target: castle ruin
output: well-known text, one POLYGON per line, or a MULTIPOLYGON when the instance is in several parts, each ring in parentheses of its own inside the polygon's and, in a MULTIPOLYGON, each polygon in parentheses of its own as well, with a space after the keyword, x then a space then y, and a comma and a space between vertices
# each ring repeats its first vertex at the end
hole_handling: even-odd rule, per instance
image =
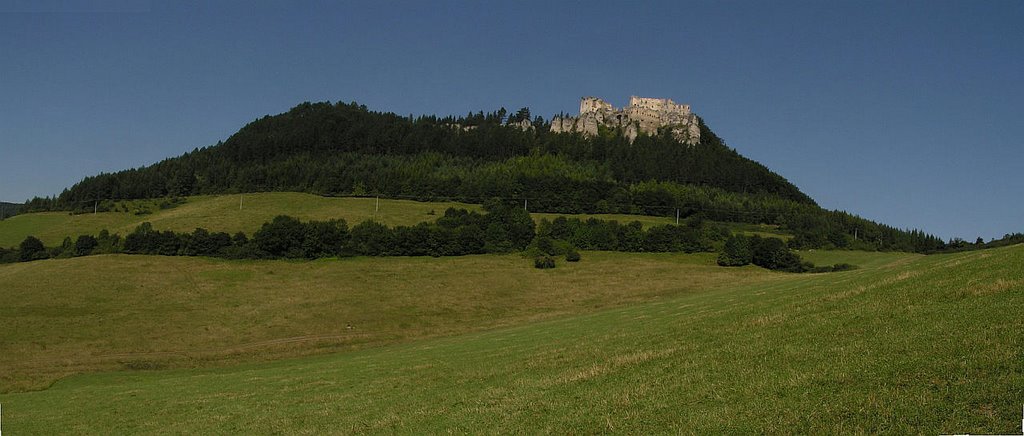
POLYGON ((640 133, 649 135, 656 134, 659 128, 668 128, 675 139, 690 146, 700 142, 700 130, 696 115, 691 112, 689 105, 677 104, 670 99, 648 98, 631 96, 628 105, 622 109, 617 109, 607 102, 597 97, 582 97, 580 104, 580 114, 576 117, 554 117, 551 122, 551 132, 578 132, 586 136, 597 136, 599 125, 614 128, 622 128, 623 135, 632 143, 640 133))

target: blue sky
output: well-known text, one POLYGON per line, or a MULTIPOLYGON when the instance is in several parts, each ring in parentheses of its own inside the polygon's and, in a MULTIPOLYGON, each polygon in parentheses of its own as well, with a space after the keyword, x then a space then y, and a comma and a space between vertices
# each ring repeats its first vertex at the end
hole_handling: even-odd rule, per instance
POLYGON ((547 118, 558 112, 576 112, 580 96, 595 95, 622 106, 630 95, 665 97, 689 104, 730 146, 788 178, 826 208, 841 209, 898 227, 919 228, 943 237, 990 238, 1024 230, 1024 127, 1019 106, 1024 99, 1024 1, 698 2, 450 2, 189 2, 13 0, 0 3, 0 200, 17 201, 57 193, 88 175, 144 165, 225 139, 244 124, 266 114, 278 114, 303 101, 357 101, 374 109, 406 114, 452 114, 526 106, 547 118))

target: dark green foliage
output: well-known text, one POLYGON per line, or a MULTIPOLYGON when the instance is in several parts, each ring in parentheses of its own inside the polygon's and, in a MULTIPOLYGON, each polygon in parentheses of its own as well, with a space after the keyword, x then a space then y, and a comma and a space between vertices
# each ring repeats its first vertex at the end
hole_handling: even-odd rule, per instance
POLYGON ((749 237, 752 256, 751 263, 767 269, 791 272, 804 272, 805 266, 798 255, 790 250, 782 240, 777 238, 762 238, 758 236, 749 237))
POLYGON ((7 249, 0 246, 0 264, 7 263, 12 263, 20 261, 19 251, 15 249, 7 249))
POLYGON ((311 221, 305 224, 306 228, 302 246, 304 257, 311 258, 316 258, 337 256, 342 254, 345 246, 348 242, 349 236, 347 222, 341 218, 329 221, 311 221))
POLYGON ((748 237, 741 235, 733 235, 726 240, 723 250, 717 258, 718 266, 742 266, 752 264, 768 269, 795 272, 815 271, 813 264, 802 262, 799 256, 790 250, 782 240, 777 238, 764 238, 757 236, 748 237))
POLYGON ((518 205, 508 204, 495 200, 484 203, 484 209, 487 214, 487 223, 485 233, 485 240, 490 252, 517 251, 525 249, 534 238, 536 225, 532 218, 526 210, 518 205))
POLYGON ((566 251, 565 258, 566 261, 571 262, 577 262, 581 260, 581 257, 578 251, 574 250, 576 249, 570 249, 566 251))
POLYGON ((65 237, 62 242, 61 246, 57 248, 52 252, 51 257, 58 258, 64 258, 73 257, 75 254, 75 245, 73 240, 69 237, 65 237))
POLYGON ((123 248, 122 244, 123 242, 121 236, 118 234, 110 234, 108 230, 102 229, 96 238, 98 243, 97 247, 93 250, 93 254, 104 254, 117 253, 121 252, 123 248))
POLYGON ((841 263, 830 266, 826 266, 816 267, 812 265, 805 269, 807 272, 816 273, 823 273, 836 272, 847 271, 857 269, 857 266, 845 263, 841 263))
POLYGON ((181 254, 192 256, 213 256, 220 255, 222 250, 232 245, 231 237, 227 233, 221 232, 211 233, 205 229, 201 228, 196 228, 191 235, 181 235, 185 242, 181 254))
POLYGON ((709 243, 701 240, 701 235, 698 229, 686 226, 666 225, 652 226, 646 233, 643 246, 645 251, 656 252, 687 252, 710 251, 713 250, 709 243))
POLYGON ((19 244, 19 261, 29 261, 48 258, 48 255, 42 241, 33 236, 28 236, 19 244))
POLYGON ((20 210, 24 207, 24 205, 12 203, 4 202, 0 202, 0 220, 8 218, 18 214, 20 210))
POLYGON ((959 238, 952 239, 946 244, 940 248, 929 252, 954 252, 969 251, 981 249, 994 248, 1024 243, 1024 233, 1014 233, 1012 234, 1005 234, 1002 238, 992 240, 986 243, 980 237, 974 244, 970 244, 959 238))
MULTIPOLYGON (((639 222, 623 224, 613 220, 607 221, 590 218, 585 221, 575 218, 558 217, 551 221, 541 220, 537 233, 540 237, 552 239, 556 245, 560 241, 565 241, 568 246, 588 250, 624 251, 633 252, 689 252, 712 251, 714 242, 720 241, 718 231, 702 231, 706 227, 698 220, 687 220, 684 225, 661 225, 652 227, 645 231, 639 222)), ((565 253, 559 250, 558 254, 565 253)))
POLYGON ((185 243, 185 236, 176 233, 172 231, 157 231, 153 230, 151 224, 147 222, 140 225, 130 234, 125 238, 124 251, 128 253, 170 255, 168 256, 178 255, 185 243))
MULTIPOLYGON (((256 250, 265 257, 278 258, 316 258, 338 256, 343 254, 350 235, 348 230, 347 223, 343 220, 301 222, 294 218, 284 215, 275 217, 271 222, 265 224, 255 233, 251 242, 256 250)), ((236 244, 247 244, 243 235, 236 235, 234 239, 236 244)), ((224 239, 225 243, 232 240, 225 234, 224 239)))
POLYGON ((350 252, 357 255, 380 256, 387 254, 393 245, 393 235, 391 229, 380 223, 368 220, 354 226, 351 230, 351 235, 349 247, 350 252))
POLYGON ((548 255, 552 255, 556 254, 554 242, 549 236, 539 236, 536 240, 536 246, 538 251, 544 254, 548 255))
POLYGON ((293 217, 281 215, 276 217, 270 223, 265 223, 254 235, 253 240, 257 248, 266 253, 270 257, 278 257, 299 258, 304 257, 303 247, 306 230, 305 225, 293 217))
POLYGON ((725 243, 722 253, 718 256, 717 263, 721 266, 742 266, 750 264, 754 258, 749 239, 742 235, 735 235, 728 238, 725 243))
POLYGON ((555 263, 554 259, 549 256, 545 255, 541 255, 534 258, 534 264, 535 268, 542 269, 548 269, 555 268, 555 263))
POLYGON ((76 240, 74 244, 74 256, 85 256, 91 254, 95 248, 99 245, 97 239, 90 235, 81 235, 76 240))

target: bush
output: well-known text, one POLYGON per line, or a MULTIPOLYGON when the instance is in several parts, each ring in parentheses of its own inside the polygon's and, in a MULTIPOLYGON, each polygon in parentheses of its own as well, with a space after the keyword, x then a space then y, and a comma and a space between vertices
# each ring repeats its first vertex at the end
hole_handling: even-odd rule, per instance
POLYGON ((550 237, 542 236, 536 238, 535 241, 537 249, 542 253, 548 255, 554 255, 555 253, 554 242, 550 237))
POLYGON ((74 244, 74 252, 76 256, 85 256, 91 254, 94 249, 98 246, 98 242, 96 238, 90 235, 80 235, 74 244))
POLYGON ((570 249, 566 252, 565 256, 565 260, 569 262, 577 262, 581 260, 581 257, 579 253, 574 249, 570 249))
POLYGON ((33 236, 27 236, 21 243, 19 246, 19 261, 28 261, 46 258, 48 255, 42 242, 37 238, 33 236))
POLYGON ((762 238, 757 236, 749 237, 752 254, 752 258, 751 263, 768 269, 785 271, 790 272, 803 272, 805 267, 798 255, 791 251, 789 249, 785 242, 777 238, 762 238))
POLYGON ((718 257, 717 262, 719 266, 743 266, 751 263, 753 256, 749 239, 741 235, 735 235, 726 240, 723 251, 718 257))
POLYGON ((555 268, 555 261, 549 256, 544 255, 542 256, 537 256, 534 260, 534 264, 535 268, 542 269, 548 269, 555 268))

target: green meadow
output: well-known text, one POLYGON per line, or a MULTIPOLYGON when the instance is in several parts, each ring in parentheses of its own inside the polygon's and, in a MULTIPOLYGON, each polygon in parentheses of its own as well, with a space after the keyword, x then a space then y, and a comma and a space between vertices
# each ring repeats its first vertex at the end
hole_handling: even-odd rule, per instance
POLYGON ((732 269, 713 266, 713 255, 585 253, 582 263, 537 271, 519 256, 235 262, 209 259, 132 256, 100 256, 0 266, 4 339, 0 353, 7 393, 1 395, 4 429, 14 434, 93 433, 793 433, 1013 433, 1019 431, 1024 384, 1024 246, 931 256, 815 251, 819 259, 860 264, 860 270, 825 274, 784 274, 748 267, 732 269))
POLYGON ((324 197, 303 193, 270 192, 249 194, 187 197, 185 203, 169 209, 159 209, 153 200, 129 201, 129 211, 91 213, 72 215, 66 212, 48 212, 19 215, 0 222, 0 247, 14 247, 29 235, 37 236, 48 246, 59 245, 65 237, 76 237, 81 234, 96 234, 103 229, 124 235, 143 222, 150 222, 155 229, 190 232, 199 226, 211 231, 235 232, 242 231, 250 235, 275 216, 285 214, 304 220, 324 220, 342 218, 352 225, 372 218, 387 225, 410 225, 435 219, 449 207, 480 209, 477 205, 449 202, 420 202, 405 200, 377 200, 373 198, 339 197, 324 197), (151 212, 139 215, 131 212, 138 208, 151 212))
MULTIPOLYGON (((422 202, 407 200, 393 200, 358 197, 325 197, 304 193, 268 192, 233 195, 188 197, 184 203, 168 209, 160 209, 155 200, 134 200, 123 202, 128 210, 73 215, 66 212, 47 212, 24 214, 0 221, 0 247, 15 247, 29 235, 39 238, 48 246, 60 245, 65 237, 75 238, 83 234, 97 235, 103 229, 125 236, 142 222, 150 222, 155 229, 190 232, 199 226, 211 231, 234 233, 240 231, 250 235, 275 216, 285 214, 304 220, 324 220, 344 218, 350 226, 371 219, 390 226, 415 224, 434 220, 450 207, 480 210, 480 205, 451 202, 422 202), (149 213, 135 215, 134 210, 143 210, 149 213)), ((603 215, 534 213, 534 219, 538 221, 543 218, 551 220, 559 216, 584 219, 594 218, 624 222, 639 221, 646 226, 675 223, 675 218, 615 214, 603 215)), ((790 237, 775 226, 733 223, 722 223, 733 231, 751 235, 772 236, 786 239, 790 237)))

